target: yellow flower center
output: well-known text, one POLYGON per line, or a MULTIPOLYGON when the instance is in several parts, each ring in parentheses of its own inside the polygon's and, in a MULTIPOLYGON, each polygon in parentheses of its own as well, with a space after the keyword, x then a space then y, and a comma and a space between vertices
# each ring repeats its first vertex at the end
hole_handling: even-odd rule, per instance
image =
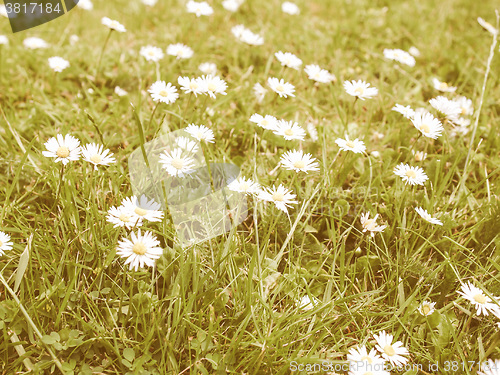
POLYGON ((213 83, 209 83, 207 86, 208 91, 215 91, 216 89, 216 85, 213 83))
POLYGON ((261 125, 264 127, 265 127, 269 125, 268 120, 264 119, 261 121, 261 125))
POLYGON ((97 164, 101 163, 102 159, 101 155, 97 154, 96 154, 94 155, 89 159, 92 161, 92 162, 97 164))
POLYGON ((354 92, 358 95, 359 95, 363 94, 364 90, 362 87, 359 87, 355 89, 354 92))
POLYGON ((138 242, 136 243, 135 243, 132 249, 133 252, 138 255, 143 255, 147 252, 147 248, 142 242, 138 242))
POLYGON ((150 56, 154 56, 155 54, 155 52, 153 51, 149 51, 148 55, 150 56))
POLYGON ((64 146, 62 146, 58 148, 56 152, 56 155, 61 158, 67 158, 69 156, 70 152, 68 148, 64 146))
POLYGON ((299 169, 303 169, 305 166, 305 162, 301 160, 297 160, 299 161, 295 161, 293 164, 294 167, 299 169))
POLYGON ((190 89, 194 89, 193 90, 198 88, 199 87, 198 83, 193 81, 194 82, 190 82, 189 87, 190 89))
POLYGON ((246 191, 250 188, 249 187, 247 183, 244 183, 240 185, 240 190, 245 191, 246 191))
POLYGON ((463 107, 462 108, 461 113, 462 115, 466 115, 467 113, 467 108, 463 107))
POLYGON ((383 349, 385 353, 389 356, 392 356, 396 354, 396 353, 394 349, 391 345, 385 345, 383 349))
POLYGON ((369 363, 370 364, 374 363, 373 362, 373 359, 369 356, 364 356, 361 358, 363 362, 364 361, 365 361, 369 363))
POLYGON ((420 128, 423 133, 428 133, 430 132, 430 128, 427 124, 424 124, 420 125, 420 128))
POLYGON ((159 95, 163 97, 168 97, 169 93, 165 90, 163 90, 159 92, 159 95))
POLYGON ((364 375, 373 375, 373 372, 369 371, 368 371, 363 374, 364 375))
POLYGON ((3 245, 3 242, 1 240, 0 243, 0 249, 3 245))
POLYGON ((171 165, 178 170, 182 169, 184 165, 183 160, 179 159, 174 159, 173 161, 172 159, 171 165))
POLYGON ((422 307, 422 311, 424 315, 428 315, 431 311, 431 309, 429 305, 423 305, 422 307))
POLYGON ((476 294, 473 298, 475 301, 481 304, 485 304, 486 302, 486 297, 482 294, 476 294))
POLYGON ((284 86, 280 84, 276 86, 276 91, 283 92, 284 90, 284 86))
POLYGON ((352 141, 346 141, 346 146, 350 148, 355 148, 355 143, 352 141))
POLYGON ((444 90, 448 88, 449 87, 447 83, 445 82, 441 82, 439 86, 441 90, 444 90))
POLYGON ((123 222, 130 222, 130 218, 131 218, 130 216, 123 213, 121 213, 119 217, 119 220, 123 222))
POLYGON ((146 215, 148 211, 139 207, 135 207, 137 208, 133 211, 138 215, 140 216, 144 216, 146 215))
POLYGON ((412 170, 409 170, 405 172, 405 175, 409 178, 413 179, 416 178, 416 172, 412 170))
POLYGON ((276 192, 275 192, 272 197, 273 200, 276 201, 281 202, 279 201, 284 201, 284 195, 282 193, 276 192))
POLYGON ((286 129, 284 133, 284 134, 288 136, 292 136, 294 134, 292 130, 290 129, 286 129))

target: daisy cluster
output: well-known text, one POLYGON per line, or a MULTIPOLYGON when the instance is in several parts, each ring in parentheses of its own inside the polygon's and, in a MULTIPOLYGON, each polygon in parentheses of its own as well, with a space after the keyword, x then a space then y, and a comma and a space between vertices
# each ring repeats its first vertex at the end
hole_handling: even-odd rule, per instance
POLYGON ((394 341, 394 336, 384 331, 382 331, 373 336, 375 343, 375 348, 371 348, 369 352, 365 345, 351 348, 347 354, 350 370, 349 375, 368 374, 388 375, 391 373, 388 370, 405 365, 409 360, 409 351, 401 341, 394 341))

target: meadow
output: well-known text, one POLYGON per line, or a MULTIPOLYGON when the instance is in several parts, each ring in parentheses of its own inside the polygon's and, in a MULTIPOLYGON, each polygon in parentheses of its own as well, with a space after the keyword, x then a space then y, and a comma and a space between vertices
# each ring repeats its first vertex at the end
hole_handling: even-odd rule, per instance
MULTIPOLYGON (((499 17, 493 0, 392 1, 386 0, 234 0, 199 2, 179 0, 81 0, 76 8, 56 20, 13 35, 7 18, 0 15, 0 203, 0 374, 347 374, 351 375, 424 374, 500 375, 500 100, 499 17), (133 163, 132 154, 147 161, 153 153, 148 145, 159 144, 171 134, 182 134, 173 145, 159 149, 157 173, 186 182, 186 193, 196 165, 235 164, 242 171, 237 179, 231 178, 223 193, 247 202, 245 215, 222 203, 219 214, 232 225, 212 235, 203 226, 213 213, 192 211, 199 223, 192 244, 184 242, 166 189, 153 201, 136 193, 137 175, 148 169, 133 163)), ((208 169, 207 186, 215 191, 215 170, 208 169)))

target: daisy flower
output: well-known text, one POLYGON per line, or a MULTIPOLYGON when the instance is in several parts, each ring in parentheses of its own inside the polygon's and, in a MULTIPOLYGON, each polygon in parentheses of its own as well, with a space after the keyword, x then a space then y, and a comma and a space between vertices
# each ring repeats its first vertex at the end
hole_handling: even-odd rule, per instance
POLYGON ((405 118, 410 119, 415 115, 415 111, 408 105, 409 106, 404 106, 399 104, 395 104, 395 106, 391 109, 403 115, 405 118))
POLYGON ((263 37, 259 35, 254 33, 250 30, 246 28, 242 25, 235 25, 231 30, 231 31, 236 38, 240 40, 240 41, 250 45, 261 45, 265 42, 264 41, 263 37))
POLYGON ((363 346, 355 348, 350 348, 350 349, 347 355, 347 359, 351 364, 365 363, 368 365, 374 365, 378 363, 384 363, 385 361, 377 354, 375 349, 372 348, 368 354, 367 347, 363 345, 363 346))
POLYGON ((58 134, 57 136, 51 138, 44 144, 47 150, 48 151, 42 151, 42 154, 47 157, 55 158, 55 162, 61 161, 65 165, 70 161, 75 161, 79 159, 81 150, 80 145, 80 141, 74 137, 70 135, 64 135, 58 134))
POLYGON ((287 189, 281 184, 276 188, 273 184, 273 188, 266 188, 260 191, 258 197, 259 199, 270 202, 273 202, 277 208, 287 213, 288 213, 287 207, 291 207, 291 204, 297 204, 298 202, 294 200, 297 196, 291 192, 293 191, 287 189))
POLYGON ((422 151, 416 151, 412 150, 412 153, 414 156, 415 161, 419 162, 425 160, 427 157, 427 153, 426 153, 422 151))
POLYGON ((431 114, 429 112, 421 113, 416 112, 414 116, 410 119, 414 126, 421 132, 423 136, 434 139, 437 139, 442 133, 444 129, 441 122, 431 114))
POLYGON ((350 140, 348 136, 346 135, 346 140, 339 138, 334 142, 340 147, 341 151, 351 151, 355 153, 363 153, 366 151, 366 147, 363 141, 360 140, 356 138, 355 140, 350 140))
POLYGON ((0 35, 0 45, 5 45, 9 44, 9 42, 8 38, 4 35, 0 35))
POLYGON ((281 156, 280 162, 283 167, 288 170, 293 170, 297 172, 304 171, 302 172, 315 171, 319 171, 319 164, 316 160, 310 153, 304 154, 302 150, 292 150, 288 151, 281 156))
POLYGON ((202 73, 209 75, 215 76, 217 72, 217 67, 215 63, 206 62, 201 64, 200 64, 198 68, 202 73))
POLYGON ((73 45, 77 44, 79 41, 79 36, 75 34, 74 34, 70 36, 69 39, 70 44, 73 45))
POLYGON ((383 53, 385 58, 390 60, 394 60, 407 65, 411 67, 415 67, 415 60, 413 56, 407 52, 400 49, 384 49, 383 53))
POLYGON ((411 47, 410 47, 408 51, 411 55, 415 57, 419 57, 421 55, 420 51, 415 47, 413 46, 411 47))
POLYGON ((199 125, 191 124, 183 130, 187 131, 186 132, 199 141, 204 141, 208 143, 214 143, 214 139, 215 139, 213 131, 207 127, 203 125, 199 125))
POLYGON ((137 236, 133 231, 131 234, 131 240, 124 238, 119 242, 117 249, 117 255, 126 258, 125 264, 130 264, 130 270, 135 269, 136 272, 139 267, 144 267, 144 265, 151 267, 154 266, 156 259, 160 258, 163 252, 163 248, 159 247, 160 243, 150 231, 146 231, 143 235, 139 228, 137 236))
POLYGON ((178 77, 178 83, 180 86, 181 90, 183 90, 186 94, 191 93, 192 93, 196 96, 203 93, 203 89, 199 79, 198 78, 194 78, 190 79, 189 77, 178 77))
POLYGON ((303 128, 299 126, 297 122, 283 120, 279 120, 276 125, 276 127, 273 131, 274 134, 284 137, 285 140, 304 140, 306 133, 303 128))
POLYGON ((360 220, 361 224, 363 228, 363 232, 369 231, 371 236, 374 237, 377 232, 382 232, 386 227, 387 229, 387 225, 383 225, 379 226, 377 223, 377 219, 379 215, 380 214, 376 214, 374 218, 370 219, 369 220, 370 213, 365 213, 361 215, 360 220))
POLYGON ((142 226, 142 221, 141 217, 133 214, 125 210, 123 206, 117 207, 112 207, 108 210, 108 214, 106 218, 109 223, 113 224, 113 227, 125 227, 129 229, 142 226))
POLYGON ((62 71, 70 66, 70 63, 66 60, 60 57, 56 56, 48 58, 48 62, 51 69, 52 69, 56 72, 62 72, 62 71))
POLYGON ((82 147, 81 151, 83 159, 84 160, 93 164, 96 171, 98 165, 103 165, 107 166, 111 163, 115 163, 116 161, 111 152, 107 149, 103 149, 103 145, 98 145, 94 143, 90 143, 82 147))
POLYGON ((31 49, 37 49, 48 48, 49 44, 42 39, 37 37, 29 37, 25 39, 24 38, 23 44, 26 48, 31 49))
POLYGON ((308 311, 311 310, 319 304, 320 304, 320 300, 312 295, 312 300, 309 295, 304 295, 304 296, 297 300, 296 302, 296 306, 300 309, 308 311))
POLYGON ((295 90, 295 87, 291 84, 287 82, 286 83, 283 79, 279 80, 278 78, 268 78, 268 83, 269 87, 281 97, 285 97, 286 99, 289 95, 290 96, 294 97, 296 95, 293 94, 295 90))
POLYGON ((332 74, 326 70, 317 65, 312 64, 310 65, 305 66, 304 70, 308 76, 308 78, 317 82, 322 83, 329 83, 336 80, 336 76, 332 74))
POLYGON ((176 148, 170 152, 166 151, 160 155, 160 162, 169 175, 174 177, 178 177, 182 178, 194 172, 195 171, 194 164, 194 159, 188 156, 183 156, 183 150, 180 148, 176 148))
POLYGON ((482 363, 480 367, 480 371, 477 372, 478 375, 500 375, 500 359, 492 360, 494 359, 488 359, 487 361, 482 363))
POLYGON ((204 1, 202 2, 198 2, 191 0, 186 4, 186 6, 188 13, 194 13, 198 17, 203 16, 201 15, 208 16, 213 14, 213 9, 208 3, 204 1))
POLYGON ((151 95, 153 101, 158 102, 158 101, 162 103, 170 104, 175 102, 179 96, 177 92, 177 88, 170 83, 167 84, 163 81, 157 81, 153 83, 148 91, 151 95))
POLYGON ((306 126, 307 131, 309 134, 309 135, 314 142, 318 141, 319 137, 318 138, 318 133, 315 125, 313 121, 307 121, 306 126))
POLYGON ((175 139, 175 143, 182 149, 189 152, 196 153, 198 150, 198 144, 190 139, 189 138, 180 136, 181 137, 179 137, 175 139))
POLYGON ((11 240, 11 237, 7 234, 1 231, 0 232, 0 256, 4 254, 4 252, 12 249, 13 243, 9 240, 11 240))
POLYGON ((231 12, 236 12, 242 4, 243 4, 244 0, 224 0, 223 2, 222 0, 222 5, 224 8, 225 9, 231 12))
POLYGON ((284 52, 280 51, 275 53, 275 56, 281 64, 283 66, 285 66, 298 70, 299 68, 302 64, 302 60, 293 54, 289 52, 284 52))
POLYGON ((461 96, 453 100, 455 102, 460 106, 461 111, 460 115, 465 116, 472 115, 474 111, 472 101, 464 96, 461 96))
POLYGON ((239 177, 227 185, 227 187, 229 190, 249 195, 250 194, 257 194, 259 193, 261 188, 259 184, 250 179, 245 179, 245 177, 239 177))
POLYGON ((476 309, 477 316, 482 315, 487 316, 490 311, 495 315, 498 314, 499 307, 493 302, 491 298, 486 295, 482 290, 476 287, 472 283, 468 282, 466 284, 462 284, 461 291, 456 292, 461 295, 472 303, 476 309))
POLYGON ((139 199, 135 196, 130 197, 123 199, 121 206, 125 212, 126 212, 134 216, 134 222, 138 219, 143 220, 147 220, 153 222, 160 222, 162 219, 164 214, 161 210, 161 204, 154 201, 154 199, 149 200, 145 195, 141 195, 139 199))
POLYGON ((266 94, 268 90, 263 87, 260 83, 256 83, 253 87, 254 95, 256 96, 258 104, 262 103, 263 99, 264 99, 266 94))
POLYGON ((438 91, 447 92, 455 92, 457 88, 458 87, 449 86, 446 82, 442 82, 437 79, 438 78, 433 78, 432 81, 434 88, 438 90, 438 91))
POLYGON ((92 4, 91 0, 80 0, 77 2, 77 6, 85 10, 89 10, 87 11, 93 10, 93 2, 92 4))
POLYGON ((116 86, 114 90, 115 94, 121 97, 128 95, 128 92, 127 91, 123 89, 118 86, 116 86))
POLYGON ((392 343, 393 339, 393 335, 387 334, 384 330, 377 335, 374 335, 374 339, 375 339, 377 343, 376 348, 381 354, 384 359, 389 361, 393 366, 405 365, 409 361, 405 356, 409 355, 408 348, 404 347, 402 341, 397 341, 394 343, 392 343))
POLYGON ((439 220, 437 219, 432 217, 426 210, 420 207, 416 207, 415 210, 423 219, 432 224, 441 225, 442 227, 443 223, 439 220))
POLYGON ((370 84, 361 80, 357 81, 354 80, 350 81, 345 81, 343 85, 345 90, 349 95, 354 96, 362 100, 368 99, 372 98, 378 94, 378 89, 374 87, 370 87, 370 84))
POLYGON ((429 102, 433 108, 434 108, 439 112, 443 114, 446 118, 452 121, 457 119, 462 112, 462 109, 459 103, 442 96, 437 97, 429 100, 429 102))
POLYGON ((273 116, 269 115, 263 116, 256 113, 251 116, 249 120, 264 129, 271 130, 275 130, 277 126, 278 120, 273 116))
POLYGON ((101 23, 105 26, 112 30, 114 30, 121 33, 126 32, 126 29, 122 24, 115 20, 111 20, 111 19, 107 17, 103 17, 101 20, 101 23))
POLYGON ((430 316, 435 310, 435 308, 436 302, 423 301, 419 306, 418 309, 418 311, 421 315, 426 316, 430 316))
POLYGON ((146 46, 141 47, 140 51, 140 55, 141 55, 148 61, 157 62, 164 58, 164 53, 162 49, 158 47, 148 45, 146 46))
POLYGON ((216 98, 216 94, 226 95, 227 83, 222 79, 217 76, 208 75, 206 76, 202 76, 199 81, 201 92, 208 95, 214 99, 216 98))
POLYGON ((167 54, 172 56, 176 56, 177 59, 187 59, 192 57, 194 52, 191 48, 181 43, 176 43, 178 44, 171 44, 167 47, 166 52, 167 54))
POLYGON ((394 172, 397 175, 402 178, 405 184, 416 185, 423 185, 428 178, 423 169, 419 167, 414 167, 404 163, 400 163, 399 165, 395 167, 394 172))
POLYGON ((283 12, 290 15, 296 15, 300 14, 300 10, 298 6, 295 4, 291 2, 286 1, 284 2, 283 2, 281 7, 282 11, 283 12))

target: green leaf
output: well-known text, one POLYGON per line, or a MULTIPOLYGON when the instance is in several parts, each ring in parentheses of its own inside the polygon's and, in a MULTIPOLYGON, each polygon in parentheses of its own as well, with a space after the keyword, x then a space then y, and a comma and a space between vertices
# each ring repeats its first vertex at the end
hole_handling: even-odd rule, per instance
POLYGON ((21 255, 19 261, 15 276, 15 281, 13 291, 17 292, 22 280, 29 262, 30 255, 29 254, 32 238, 33 240, 33 234, 31 234, 25 249, 21 255))
POLYGON ((135 353, 133 349, 131 348, 125 348, 123 352, 123 357, 128 360, 128 361, 133 362, 135 357, 135 353))
POLYGON ((49 335, 45 335, 40 339, 46 344, 51 345, 57 342, 57 340, 53 337, 49 335))

